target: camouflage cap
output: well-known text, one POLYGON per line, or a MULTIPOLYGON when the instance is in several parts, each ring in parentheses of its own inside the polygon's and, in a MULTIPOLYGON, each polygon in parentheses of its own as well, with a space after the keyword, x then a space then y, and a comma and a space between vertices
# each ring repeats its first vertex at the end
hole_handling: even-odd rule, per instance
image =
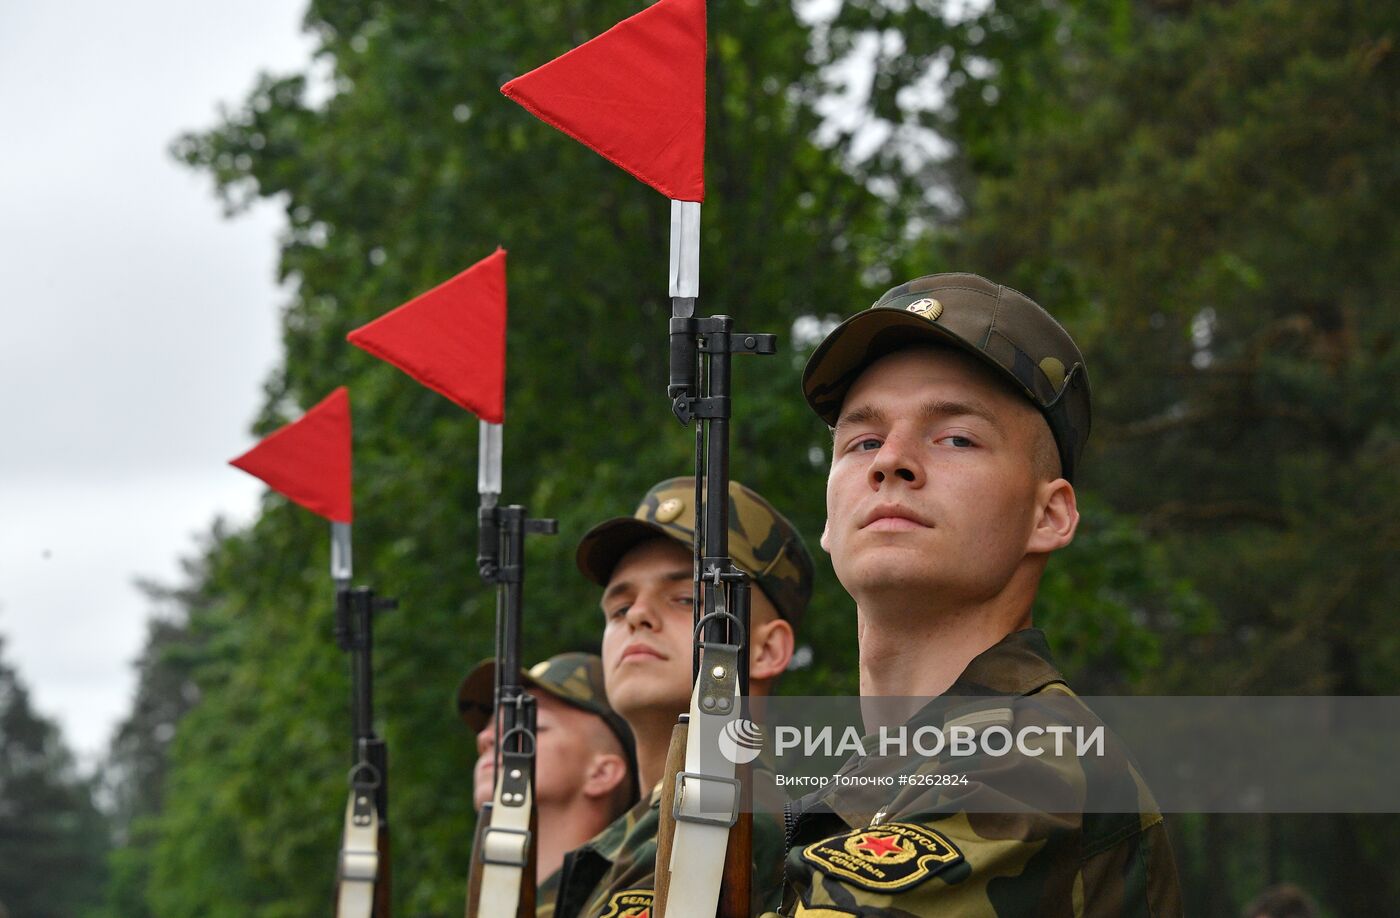
POLYGON ((1065 329, 1041 307, 1021 293, 973 274, 931 274, 890 289, 870 308, 847 319, 824 338, 810 358, 803 373, 803 390, 809 404, 829 426, 835 426, 847 391, 867 366, 882 356, 914 343, 949 344, 974 355, 1031 401, 1044 416, 1057 443, 1064 478, 1073 481, 1090 429, 1090 389, 1082 354, 1065 329))
MULTIPOLYGON (((522 683, 532 692, 543 693, 601 718, 619 741, 627 761, 633 800, 637 798, 639 790, 634 738, 625 720, 610 707, 606 696, 601 658, 595 654, 571 652, 556 655, 521 672, 522 683)), ((495 659, 488 659, 475 666, 462 681, 457 692, 457 707, 460 718, 475 733, 481 731, 490 721, 494 713, 495 659)))
MULTIPOLYGON (((738 566, 753 577, 780 615, 797 629, 811 597, 814 567, 812 559, 797 529, 759 494, 731 479, 729 514, 729 552, 738 566)), ((581 539, 576 556, 579 569, 594 583, 605 587, 617 563, 627 551, 644 541, 664 535, 693 550, 695 537, 695 478, 691 476, 668 479, 650 488, 632 517, 619 517, 596 525, 581 539)))

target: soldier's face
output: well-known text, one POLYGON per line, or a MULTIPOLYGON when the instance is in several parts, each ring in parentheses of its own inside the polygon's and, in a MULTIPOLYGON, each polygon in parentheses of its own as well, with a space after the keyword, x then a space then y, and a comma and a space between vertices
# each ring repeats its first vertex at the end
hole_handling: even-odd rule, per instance
POLYGON ((939 602, 951 606, 985 601, 1004 587, 1026 554, 1036 515, 1038 481, 1032 460, 1038 417, 1032 407, 1008 391, 972 358, 948 349, 912 347, 875 361, 848 391, 836 429, 827 492, 827 525, 822 538, 839 580, 857 601, 897 602, 912 590, 938 590, 939 602))
POLYGON ((609 702, 624 718, 632 720, 640 716, 677 716, 688 708, 690 694, 693 608, 691 553, 679 543, 659 537, 631 549, 616 566, 601 600, 605 623, 602 645, 602 658, 609 702))
MULTIPOLYGON (((532 692, 537 701, 535 798, 538 805, 566 804, 581 794, 595 750, 590 732, 606 728, 596 716, 560 701, 542 692, 532 692)), ((495 730, 493 721, 477 734, 478 759, 474 771, 474 806, 478 809, 493 797, 495 776, 494 768, 495 730)))

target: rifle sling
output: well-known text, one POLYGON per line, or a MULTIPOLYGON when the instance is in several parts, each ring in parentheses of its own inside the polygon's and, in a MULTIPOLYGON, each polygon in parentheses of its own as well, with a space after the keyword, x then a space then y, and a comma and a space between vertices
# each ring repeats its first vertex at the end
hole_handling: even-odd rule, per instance
POLYGON ((373 915, 376 881, 378 874, 380 857, 378 849, 379 821, 373 791, 352 787, 347 804, 339 868, 339 887, 337 899, 337 918, 369 918, 373 915))
POLYGON ((529 882, 533 888, 534 877, 525 875, 530 863, 530 834, 533 806, 533 785, 527 763, 514 761, 515 756, 508 753, 502 755, 501 773, 497 775, 496 787, 490 815, 490 824, 481 835, 482 871, 478 915, 505 918, 516 915, 519 909, 523 882, 529 882))
POLYGON ((731 827, 735 824, 740 803, 739 783, 735 778, 735 763, 721 752, 720 736, 738 720, 741 708, 738 674, 739 645, 708 643, 703 645, 703 660, 691 700, 684 770, 676 776, 674 811, 675 827, 669 860, 670 871, 666 918, 713 918, 716 912, 731 827))

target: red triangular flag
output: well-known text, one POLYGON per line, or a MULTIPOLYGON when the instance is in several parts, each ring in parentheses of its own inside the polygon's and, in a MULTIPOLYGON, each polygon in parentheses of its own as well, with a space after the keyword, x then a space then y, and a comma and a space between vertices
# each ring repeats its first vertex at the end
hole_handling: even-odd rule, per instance
POLYGON ((671 199, 703 202, 704 178, 706 11, 704 0, 660 0, 601 35, 538 68, 505 84, 501 91, 541 119, 594 150, 671 199))
POLYGON ((498 247, 495 252, 451 279, 348 334, 349 342, 401 369, 416 380, 491 423, 504 423, 506 304, 506 251, 498 247))
POLYGON ((332 521, 352 523, 351 450, 352 429, 348 389, 341 386, 297 420, 279 428, 246 453, 232 460, 230 464, 255 476, 292 501, 332 521))

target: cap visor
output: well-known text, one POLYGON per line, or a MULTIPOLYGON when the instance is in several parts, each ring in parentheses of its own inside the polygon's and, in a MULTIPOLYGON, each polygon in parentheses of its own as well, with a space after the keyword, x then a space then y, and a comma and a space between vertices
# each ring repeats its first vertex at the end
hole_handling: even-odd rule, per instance
POLYGON ((872 308, 852 316, 827 335, 808 360, 803 375, 803 392, 810 406, 831 427, 836 426, 847 391, 867 366, 882 357, 902 348, 923 343, 949 345, 976 357, 1021 392, 1027 391, 1018 379, 982 350, 942 324, 931 322, 918 315, 892 308, 872 308))
POLYGON ((589 580, 600 586, 606 586, 617 564, 626 553, 638 545, 659 536, 684 544, 675 534, 656 524, 631 517, 619 517, 599 524, 591 529, 580 541, 576 555, 576 562, 579 569, 589 580))
POLYGON ((494 704, 495 660, 489 659, 478 664, 461 681, 457 694, 457 707, 460 718, 471 730, 474 734, 480 732, 490 720, 494 704))

